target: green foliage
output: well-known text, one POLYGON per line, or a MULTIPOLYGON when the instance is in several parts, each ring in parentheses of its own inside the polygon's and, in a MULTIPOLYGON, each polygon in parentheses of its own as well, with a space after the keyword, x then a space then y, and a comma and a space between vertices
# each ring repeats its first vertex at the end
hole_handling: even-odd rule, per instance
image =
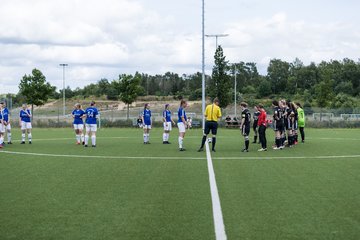
POLYGON ((334 96, 333 91, 333 81, 328 79, 326 80, 321 82, 315 86, 315 90, 317 98, 317 103, 320 108, 324 108, 330 105, 330 103, 334 96))
POLYGON ((272 93, 271 85, 270 82, 265 79, 262 79, 260 83, 258 89, 258 94, 257 96, 258 98, 262 98, 268 96, 272 93))
MULTIPOLYGON (((239 61, 240 62, 229 65, 220 46, 216 52, 212 76, 206 76, 206 94, 212 98, 217 97, 221 98, 221 102, 222 108, 232 102, 233 98, 234 75, 236 75, 237 87, 238 93, 249 94, 253 94, 258 98, 270 97, 274 99, 282 98, 295 99, 302 102, 307 101, 315 106, 332 106, 338 103, 333 103, 335 95, 344 94, 350 97, 359 97, 360 91, 360 63, 349 59, 324 61, 319 64, 311 63, 307 66, 297 58, 292 62, 288 62, 278 59, 272 59, 269 63, 267 76, 260 75, 256 67, 256 63, 239 61)), ((173 97, 177 99, 179 96, 193 100, 201 100, 202 76, 200 72, 188 75, 181 75, 171 72, 167 72, 164 74, 150 75, 137 73, 139 89, 137 96, 144 96, 173 97)), ((83 98, 96 97, 111 100, 118 100, 121 93, 120 80, 110 81, 104 78, 95 83, 90 84, 84 87, 73 90, 68 87, 65 90, 66 98, 76 97, 83 98)), ((51 87, 52 89, 49 97, 53 99, 57 99, 62 97, 62 88, 58 93, 55 87, 51 87)), ((28 101, 26 96, 20 91, 14 99, 14 104, 28 101)), ((29 76, 24 76, 27 80, 29 76)))
POLYGON ((198 100, 201 99, 202 95, 202 89, 200 88, 201 89, 197 89, 191 92, 189 98, 190 101, 198 100))
POLYGON ((129 105, 133 103, 136 99, 140 93, 144 91, 142 87, 140 86, 141 76, 139 73, 135 73, 135 75, 134 76, 125 74, 119 75, 118 86, 118 88, 120 92, 119 99, 125 103, 125 105, 126 103, 128 108, 127 115, 127 119, 129 119, 129 105))
POLYGON ((212 77, 208 86, 208 88, 209 96, 213 99, 218 96, 220 103, 220 107, 225 109, 227 105, 228 106, 231 101, 231 78, 228 74, 228 68, 229 70, 228 63, 224 55, 223 50, 221 46, 218 46, 214 56, 215 62, 212 72, 212 77))
POLYGON ((256 90, 254 86, 249 85, 247 86, 242 89, 242 92, 245 94, 252 94, 256 93, 256 90))
POLYGON ((335 92, 337 93, 341 93, 351 95, 353 92, 353 84, 349 81, 345 81, 347 82, 342 82, 338 84, 335 88, 335 92))
POLYGON ((287 62, 283 61, 279 59, 272 59, 269 64, 267 77, 271 84, 271 89, 273 94, 278 94, 286 90, 286 86, 288 81, 288 78, 290 74, 289 69, 290 71, 290 64, 287 62))
POLYGON ((31 75, 24 75, 20 82, 19 87, 19 94, 23 96, 25 101, 30 104, 33 105, 39 106, 44 105, 47 101, 50 95, 53 93, 54 89, 47 81, 46 83, 46 78, 42 73, 41 71, 37 69, 33 69, 31 75))

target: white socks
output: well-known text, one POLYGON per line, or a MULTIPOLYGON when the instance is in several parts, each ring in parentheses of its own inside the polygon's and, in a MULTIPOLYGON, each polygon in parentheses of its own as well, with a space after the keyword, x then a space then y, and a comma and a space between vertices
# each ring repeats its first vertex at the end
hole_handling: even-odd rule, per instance
MULTIPOLYGON (((93 135, 92 134, 91 139, 92 146, 96 146, 96 137, 97 136, 93 135)), ((84 141, 86 146, 87 144, 88 146, 89 137, 88 133, 87 135, 86 133, 84 141)))
POLYGON ((84 142, 85 140, 85 145, 89 145, 88 144, 89 137, 86 133, 85 137, 84 142))
POLYGON ((168 141, 169 139, 169 133, 163 133, 163 141, 168 141))
POLYGON ((25 142, 25 133, 23 133, 22 136, 22 142, 25 142))
POLYGON ((30 133, 29 132, 28 137, 29 142, 33 141, 32 140, 32 134, 30 133))
POLYGON ((9 131, 7 134, 7 138, 8 142, 11 142, 11 133, 9 131))
POLYGON ((81 134, 80 138, 81 136, 81 142, 84 142, 84 134, 81 134))
POLYGON ((179 148, 183 148, 183 137, 180 137, 178 138, 179 148))
POLYGON ((76 135, 76 139, 77 143, 80 143, 80 135, 76 135))
POLYGON ((2 135, 0 138, 0 145, 3 144, 4 141, 4 137, 2 135))
POLYGON ((148 134, 144 133, 143 136, 145 144, 147 142, 149 142, 150 136, 150 135, 151 134, 147 133, 148 134))

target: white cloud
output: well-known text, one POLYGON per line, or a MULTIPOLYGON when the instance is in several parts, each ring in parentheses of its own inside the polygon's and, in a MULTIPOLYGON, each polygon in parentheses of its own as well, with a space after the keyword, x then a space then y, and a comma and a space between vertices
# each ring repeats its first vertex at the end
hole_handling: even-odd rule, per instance
MULTIPOLYGON (((117 78, 119 73, 133 73, 137 71, 154 74, 172 71, 179 73, 193 73, 201 70, 201 4, 192 0, 184 0, 176 3, 160 0, 149 1, 143 0, 64 0, 60 2, 41 0, 14 0, 2 2, 0 11, 0 93, 17 91, 17 86, 22 76, 29 73, 35 67, 41 70, 52 84, 62 88, 62 73, 59 63, 65 62, 69 64, 67 71, 67 83, 72 87, 83 86, 104 77, 110 80, 117 78)), ((331 9, 326 17, 323 10, 317 19, 307 14, 310 10, 298 3, 290 9, 285 8, 283 3, 269 3, 258 0, 253 4, 242 7, 245 1, 225 0, 223 7, 214 2, 208 2, 206 33, 211 34, 221 29, 218 33, 229 33, 230 37, 219 39, 219 43, 224 47, 226 58, 231 61, 256 61, 263 74, 270 59, 279 58, 290 61, 298 57, 305 62, 326 60, 347 57, 357 59, 360 51, 360 32, 348 13, 344 21, 334 18, 333 11, 340 6, 328 4, 331 9)), ((206 61, 208 74, 211 70, 215 46, 215 39, 206 39, 206 61)), ((356 10, 353 18, 358 19, 356 10)))

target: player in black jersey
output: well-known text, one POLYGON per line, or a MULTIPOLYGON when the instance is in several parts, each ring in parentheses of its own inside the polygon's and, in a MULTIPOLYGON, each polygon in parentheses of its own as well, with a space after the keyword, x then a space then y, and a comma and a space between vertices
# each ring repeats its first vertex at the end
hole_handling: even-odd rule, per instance
POLYGON ((275 135, 275 140, 276 146, 272 149, 277 150, 282 149, 281 146, 281 132, 282 132, 284 128, 283 123, 282 111, 279 105, 279 102, 275 100, 274 100, 272 104, 273 110, 273 120, 275 135))
POLYGON ((294 145, 294 135, 295 117, 294 108, 293 104, 289 101, 287 101, 286 116, 286 128, 288 132, 288 146, 291 147, 294 145))
POLYGON ((258 118, 260 114, 260 112, 258 108, 258 106, 256 106, 254 107, 253 122, 254 137, 254 141, 251 143, 257 143, 258 131, 258 118))
POLYGON ((250 112, 247 107, 248 107, 248 104, 244 102, 243 101, 240 105, 242 109, 241 122, 240 126, 241 132, 244 137, 245 143, 245 148, 241 151, 244 152, 248 152, 249 150, 249 142, 250 126, 251 116, 250 112))
POLYGON ((279 103, 279 107, 281 108, 281 113, 282 123, 283 127, 281 131, 281 143, 280 147, 282 150, 285 146, 286 137, 287 121, 287 107, 286 100, 282 99, 279 103))

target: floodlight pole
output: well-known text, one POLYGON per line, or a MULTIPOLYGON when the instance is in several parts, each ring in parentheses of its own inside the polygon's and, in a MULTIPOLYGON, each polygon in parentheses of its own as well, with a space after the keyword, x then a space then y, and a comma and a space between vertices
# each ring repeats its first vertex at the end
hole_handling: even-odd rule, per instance
POLYGON ((205 128, 205 0, 202 0, 202 125, 203 131, 205 128))
POLYGON ((63 64, 58 64, 63 67, 63 116, 65 117, 66 112, 65 99, 65 67, 69 65, 68 64, 62 63, 63 64))
POLYGON ((221 37, 226 37, 230 35, 228 34, 211 34, 207 35, 204 36, 208 37, 215 37, 216 41, 216 50, 218 47, 218 38, 221 37))
POLYGON ((237 106, 236 108, 237 100, 237 93, 236 95, 237 87, 237 78, 236 65, 234 65, 234 114, 236 118, 237 114, 237 106))

